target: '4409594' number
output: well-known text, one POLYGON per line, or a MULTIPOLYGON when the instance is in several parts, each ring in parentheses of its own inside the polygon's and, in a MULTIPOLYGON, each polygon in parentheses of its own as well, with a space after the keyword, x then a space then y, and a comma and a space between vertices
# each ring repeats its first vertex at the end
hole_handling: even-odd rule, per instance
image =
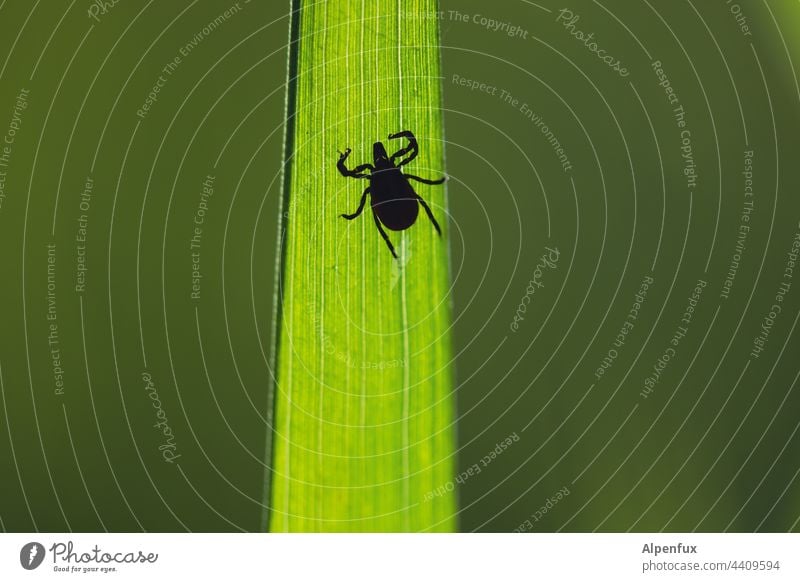
POLYGON ((733 561, 729 569, 736 570, 756 571, 765 570, 780 570, 780 561, 762 560, 758 561, 754 560, 742 560, 740 561, 733 561))

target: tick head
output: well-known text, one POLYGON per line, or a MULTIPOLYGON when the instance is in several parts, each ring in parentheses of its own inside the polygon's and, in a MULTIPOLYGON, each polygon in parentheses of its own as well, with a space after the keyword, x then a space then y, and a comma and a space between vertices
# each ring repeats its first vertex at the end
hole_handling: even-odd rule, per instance
POLYGON ((373 145, 373 155, 374 163, 377 164, 381 162, 388 161, 388 156, 384 146, 382 142, 375 142, 373 145))

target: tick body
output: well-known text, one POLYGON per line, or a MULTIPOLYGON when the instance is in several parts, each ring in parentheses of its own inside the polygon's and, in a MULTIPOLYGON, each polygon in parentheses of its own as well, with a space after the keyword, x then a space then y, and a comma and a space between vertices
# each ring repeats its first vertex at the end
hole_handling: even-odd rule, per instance
POLYGON ((363 212, 368 195, 371 200, 371 207, 375 224, 393 256, 397 258, 394 247, 383 226, 393 231, 402 231, 413 225, 418 217, 420 204, 423 208, 440 236, 442 231, 427 203, 415 192, 409 180, 431 185, 442 184, 446 179, 430 180, 402 172, 400 168, 414 159, 418 154, 418 145, 415 137, 409 130, 389 135, 388 139, 407 138, 408 144, 389 157, 382 142, 373 143, 373 164, 363 164, 349 170, 344 163, 351 152, 350 148, 341 153, 336 167, 343 176, 369 180, 369 186, 364 190, 358 209, 352 214, 341 214, 344 219, 353 220, 363 212))

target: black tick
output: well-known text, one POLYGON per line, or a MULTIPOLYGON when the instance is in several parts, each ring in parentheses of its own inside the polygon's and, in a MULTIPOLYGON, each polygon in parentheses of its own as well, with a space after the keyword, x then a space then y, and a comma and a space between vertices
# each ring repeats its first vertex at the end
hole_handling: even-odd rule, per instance
POLYGON ((402 172, 400 168, 414 159, 418 154, 419 148, 415 137, 411 131, 403 131, 389 135, 387 139, 408 138, 408 145, 389 157, 382 142, 374 142, 373 147, 373 164, 362 164, 349 171, 344 164, 351 151, 350 147, 340 155, 337 165, 339 171, 344 177, 363 178, 369 180, 369 185, 364 191, 358 208, 354 214, 341 214, 344 219, 352 220, 359 216, 364 208, 368 194, 371 195, 371 206, 375 223, 379 231, 394 257, 398 258, 394 248, 383 226, 394 231, 405 230, 415 223, 419 210, 419 204, 423 207, 440 237, 441 230, 428 205, 414 190, 409 182, 410 179, 426 184, 442 184, 446 178, 430 180, 402 172), (408 158, 400 159, 409 154, 408 158))

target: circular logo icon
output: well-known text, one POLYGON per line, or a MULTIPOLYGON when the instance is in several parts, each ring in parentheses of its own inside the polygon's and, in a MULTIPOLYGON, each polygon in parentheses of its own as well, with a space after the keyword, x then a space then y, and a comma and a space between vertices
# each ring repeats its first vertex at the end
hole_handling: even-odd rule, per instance
POLYGON ((23 546, 20 552, 20 562, 23 568, 27 570, 32 570, 41 565, 45 557, 45 549, 43 545, 37 542, 30 542, 23 546))

